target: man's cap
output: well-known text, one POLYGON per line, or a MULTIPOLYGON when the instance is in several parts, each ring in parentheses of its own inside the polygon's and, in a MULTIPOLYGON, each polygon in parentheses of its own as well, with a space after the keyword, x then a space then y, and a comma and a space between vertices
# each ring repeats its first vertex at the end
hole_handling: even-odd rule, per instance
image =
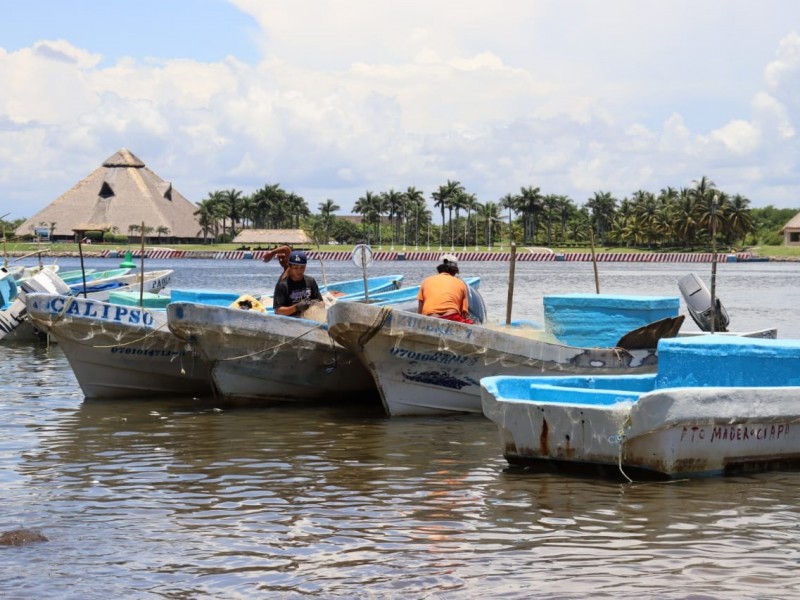
POLYGON ((458 261, 457 257, 453 254, 450 253, 442 255, 441 259, 443 264, 448 265, 458 266, 458 261))
POLYGON ((289 256, 288 264, 293 265, 307 265, 307 257, 305 253, 301 251, 292 251, 289 256))

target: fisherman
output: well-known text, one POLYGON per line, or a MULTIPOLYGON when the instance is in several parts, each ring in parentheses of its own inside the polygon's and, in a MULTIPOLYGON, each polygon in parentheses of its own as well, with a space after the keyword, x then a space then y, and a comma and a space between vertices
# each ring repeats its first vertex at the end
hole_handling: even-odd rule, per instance
POLYGON ((437 266, 438 274, 427 277, 422 283, 418 295, 418 312, 423 315, 436 317, 458 322, 473 324, 473 320, 469 317, 468 294, 466 283, 457 277, 459 270, 456 257, 451 254, 445 254, 442 258, 442 264, 437 266))
POLYGON ((273 258, 277 256, 278 261, 283 270, 279 280, 285 280, 288 274, 288 260, 289 256, 292 252, 292 248, 287 245, 282 245, 264 253, 263 258, 263 262, 270 262, 273 258))
POLYGON ((322 301, 322 297, 316 280, 312 277, 305 274, 307 262, 307 255, 301 251, 290 251, 287 262, 287 276, 280 279, 276 285, 273 295, 273 306, 275 313, 279 315, 299 317, 314 304, 314 301, 322 301))

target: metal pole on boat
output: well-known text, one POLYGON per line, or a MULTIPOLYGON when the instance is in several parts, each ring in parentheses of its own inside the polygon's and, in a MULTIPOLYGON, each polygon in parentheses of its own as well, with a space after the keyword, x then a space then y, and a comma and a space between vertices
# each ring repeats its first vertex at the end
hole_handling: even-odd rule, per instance
POLYGON ((84 298, 88 297, 86 286, 86 275, 84 265, 84 259, 82 249, 82 241, 81 232, 78 232, 78 246, 80 262, 84 298))
POLYGON ((140 292, 139 305, 143 307, 144 303, 143 301, 144 285, 144 276, 145 240, 145 223, 143 220, 141 227, 141 246, 140 269, 140 292))
POLYGON ((715 333, 717 316, 715 290, 716 284, 717 253, 716 246, 716 216, 718 205, 718 195, 716 194, 712 197, 711 210, 712 259, 711 274, 711 314, 710 333, 715 333))
POLYGON ((595 251, 593 230, 590 228, 589 235, 590 233, 590 242, 594 274, 596 290, 596 294, 600 294, 600 288, 598 270, 597 265, 597 261, 595 251))
POLYGON ((4 219, 11 213, 6 213, 0 218, 3 222, 3 248, 4 262, 3 266, 7 268, 8 266, 8 258, 7 249, 6 242, 7 244, 6 235, 5 223, 4 219))
POLYGON ((507 302, 506 321, 506 325, 510 325, 511 319, 513 300, 513 295, 515 279, 515 268, 516 248, 516 244, 512 241, 510 245, 509 281, 507 302))

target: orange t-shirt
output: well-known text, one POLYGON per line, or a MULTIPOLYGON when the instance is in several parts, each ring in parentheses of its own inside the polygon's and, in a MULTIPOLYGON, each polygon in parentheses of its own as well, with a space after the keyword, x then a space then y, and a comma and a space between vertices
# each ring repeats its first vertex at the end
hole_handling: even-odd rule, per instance
POLYGON ((422 302, 421 315, 439 315, 451 312, 456 312, 460 314, 468 313, 468 297, 466 285, 463 281, 447 273, 440 273, 427 278, 422 282, 418 295, 418 300, 422 302))

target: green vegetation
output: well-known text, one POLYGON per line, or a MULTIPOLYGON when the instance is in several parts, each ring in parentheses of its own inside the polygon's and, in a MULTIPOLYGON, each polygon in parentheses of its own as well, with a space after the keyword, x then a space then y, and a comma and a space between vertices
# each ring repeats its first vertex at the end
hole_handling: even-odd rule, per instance
MULTIPOLYGON (((330 199, 320 202, 314 215, 303 198, 281 188, 280 184, 268 184, 249 195, 235 189, 213 191, 199 203, 196 213, 204 242, 196 247, 203 250, 236 249, 230 242, 243 229, 305 229, 317 248, 339 249, 361 243, 392 250, 507 250, 511 241, 522 247, 545 246, 561 251, 585 251, 593 244, 598 251, 626 251, 687 252, 717 249, 720 253, 756 247, 761 255, 793 256, 793 249, 772 250, 782 245, 781 229, 799 210, 749 207, 750 199, 716 189, 715 183, 704 176, 687 188, 665 188, 656 193, 639 189, 621 200, 604 191, 595 192, 581 207, 567 196, 542 193, 539 187, 528 186, 494 201, 481 202, 458 181, 449 180, 431 193, 432 211, 422 191, 412 186, 403 191, 366 192, 354 202, 355 218, 337 217, 340 206, 330 199)), ((126 235, 116 230, 89 234, 93 243, 136 246, 143 234, 147 245, 164 244, 190 250, 196 246, 179 245, 164 227, 157 229, 131 224, 126 235)), ((12 231, 23 221, 4 223, 5 231, 12 231)), ((55 223, 41 224, 39 229, 54 230, 55 223)))

